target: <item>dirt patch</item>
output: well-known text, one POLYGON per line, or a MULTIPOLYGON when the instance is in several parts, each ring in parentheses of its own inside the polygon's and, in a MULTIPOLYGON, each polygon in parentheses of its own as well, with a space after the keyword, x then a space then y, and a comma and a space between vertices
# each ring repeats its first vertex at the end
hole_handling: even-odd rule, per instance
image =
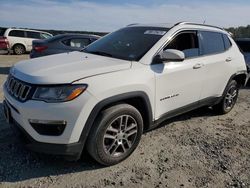
MULTIPOLYGON (((26 150, 18 141, 5 121, 2 114, 2 106, 3 94, 0 90, 0 187, 72 187, 80 188, 85 187, 150 187, 239 187, 250 187, 250 87, 241 90, 238 102, 236 106, 232 112, 223 116, 216 116, 210 109, 204 108, 183 115, 165 122, 158 128, 143 135, 142 140, 137 150, 125 161, 115 166, 104 168, 91 159, 86 153, 79 162, 68 162, 57 156, 52 156, 37 154, 26 150)), ((28 59, 28 55, 20 56, 0 55, 0 84, 2 85, 7 76, 10 67, 19 60, 28 59)))

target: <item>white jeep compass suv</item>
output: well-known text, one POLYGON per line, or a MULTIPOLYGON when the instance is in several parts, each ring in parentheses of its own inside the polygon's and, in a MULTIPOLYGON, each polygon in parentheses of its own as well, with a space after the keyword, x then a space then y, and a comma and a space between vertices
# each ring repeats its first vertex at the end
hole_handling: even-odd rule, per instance
POLYGON ((90 154, 95 160, 104 165, 112 165, 118 163, 128 157, 135 149, 139 143, 143 131, 153 128, 166 119, 203 106, 212 106, 215 111, 221 114, 228 113, 234 106, 237 99, 239 87, 245 84, 247 80, 246 66, 243 56, 235 43, 227 32, 222 29, 211 26, 183 22, 175 25, 141 25, 133 24, 112 33, 93 43, 80 52, 72 52, 29 60, 22 61, 13 67, 4 86, 4 112, 9 123, 23 135, 26 146, 34 151, 60 155, 64 155, 71 159, 79 159, 85 146, 90 154))

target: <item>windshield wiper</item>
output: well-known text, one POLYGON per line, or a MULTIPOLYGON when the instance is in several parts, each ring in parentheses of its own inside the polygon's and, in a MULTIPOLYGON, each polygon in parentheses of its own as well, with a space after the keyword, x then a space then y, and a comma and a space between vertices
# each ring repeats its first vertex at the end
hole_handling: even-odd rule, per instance
POLYGON ((83 49, 84 52, 98 55, 110 57, 113 57, 113 55, 105 52, 99 51, 86 51, 88 50, 84 51, 83 49))

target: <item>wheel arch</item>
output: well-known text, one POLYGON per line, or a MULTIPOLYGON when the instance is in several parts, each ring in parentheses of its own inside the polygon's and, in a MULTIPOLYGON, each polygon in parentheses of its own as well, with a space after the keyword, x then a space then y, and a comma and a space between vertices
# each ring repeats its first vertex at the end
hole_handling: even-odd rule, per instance
MULTIPOLYGON (((220 97, 224 97, 226 94, 226 89, 229 84, 232 80, 235 80, 238 84, 239 88, 240 87, 246 86, 248 77, 247 75, 247 71, 241 71, 237 72, 230 77, 228 81, 224 87, 224 89, 222 88, 223 89, 221 95, 220 93, 220 97)), ((221 101, 219 100, 217 103, 218 103, 221 101)))
POLYGON ((14 50, 14 47, 17 45, 22 45, 24 47, 25 51, 26 52, 27 52, 27 48, 25 44, 23 43, 18 42, 18 43, 13 44, 11 48, 11 50, 14 50))
POLYGON ((23 43, 17 42, 19 43, 16 43, 12 45, 12 49, 15 47, 13 46, 20 45, 24 46, 25 50, 26 49, 26 45, 23 43))
POLYGON ((246 71, 242 71, 237 73, 233 75, 232 75, 228 83, 233 80, 235 80, 239 86, 240 87, 245 86, 247 84, 248 78, 247 73, 246 71))
POLYGON ((83 129, 80 137, 79 142, 81 142, 84 148, 84 146, 86 141, 87 141, 91 128, 93 128, 93 124, 98 115, 102 110, 114 105, 118 104, 123 103, 129 104, 133 106, 141 113, 143 120, 144 126, 144 130, 150 129, 149 128, 153 121, 153 116, 151 104, 148 96, 145 92, 141 91, 137 91, 133 92, 125 93, 110 97, 103 100, 96 104, 94 108, 92 110, 87 120, 83 129))

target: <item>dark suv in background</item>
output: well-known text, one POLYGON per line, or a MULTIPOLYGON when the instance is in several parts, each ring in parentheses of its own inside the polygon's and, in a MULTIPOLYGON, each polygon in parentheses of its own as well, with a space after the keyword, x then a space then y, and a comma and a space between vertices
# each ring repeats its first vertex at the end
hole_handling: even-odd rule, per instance
POLYGON ((32 50, 30 54, 30 58, 34 58, 44 56, 62 53, 74 51, 79 51, 93 42, 100 38, 101 37, 96 35, 80 34, 62 34, 43 40, 37 40, 33 41, 32 48, 32 50))
POLYGON ((240 38, 235 40, 240 49, 243 54, 244 55, 247 66, 248 73, 250 73, 250 38, 240 38))

